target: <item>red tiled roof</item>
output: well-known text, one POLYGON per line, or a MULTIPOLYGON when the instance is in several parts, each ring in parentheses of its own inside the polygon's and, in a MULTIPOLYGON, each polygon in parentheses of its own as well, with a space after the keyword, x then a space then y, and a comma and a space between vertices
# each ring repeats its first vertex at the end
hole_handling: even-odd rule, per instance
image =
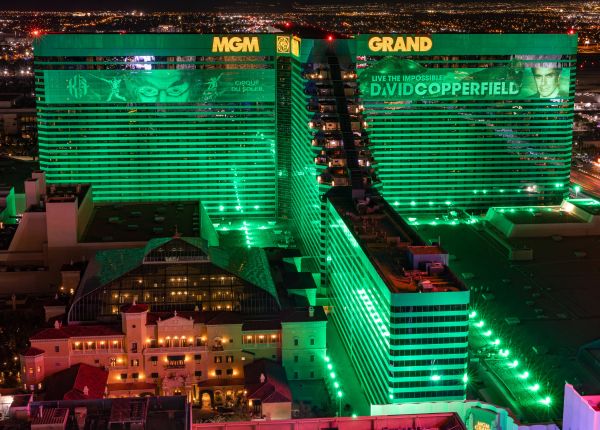
POLYGON ((124 313, 141 313, 147 311, 148 311, 149 307, 147 304, 128 304, 130 305, 125 305, 121 308, 121 312, 124 313))
POLYGON ((66 400, 89 399, 96 399, 103 398, 109 372, 102 368, 80 363, 50 376, 45 379, 46 393, 45 400, 66 400), (87 395, 85 389, 87 386, 87 395))
POLYGON ((66 339, 74 337, 85 337, 108 336, 122 336, 123 334, 121 330, 113 326, 105 325, 74 325, 70 326, 63 326, 59 328, 47 328, 42 330, 30 337, 30 340, 41 340, 62 339, 66 339))
POLYGON ((21 354, 23 356, 36 356, 45 353, 45 351, 41 349, 35 347, 31 347, 21 354))
POLYGON ((107 385, 108 390, 109 392, 118 391, 124 391, 145 390, 149 390, 155 393, 157 385, 156 384, 142 381, 137 382, 121 383, 112 383, 107 385))
POLYGON ((258 359, 244 367, 247 395, 247 399, 260 399, 262 403, 269 403, 292 402, 292 397, 291 390, 289 387, 285 371, 281 365, 269 359, 258 359), (264 382, 260 383, 261 375, 264 375, 264 382))

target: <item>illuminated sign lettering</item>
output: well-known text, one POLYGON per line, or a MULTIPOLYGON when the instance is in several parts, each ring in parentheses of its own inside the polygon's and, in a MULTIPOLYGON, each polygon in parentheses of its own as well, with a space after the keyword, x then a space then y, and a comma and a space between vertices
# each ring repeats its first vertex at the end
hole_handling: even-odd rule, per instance
POLYGON ((431 38, 422 36, 410 37, 405 37, 399 36, 395 37, 385 36, 382 37, 378 36, 374 36, 369 39, 368 44, 369 49, 374 52, 423 52, 429 51, 432 47, 432 42, 431 38))
POLYGON ((295 36, 294 36, 292 40, 291 51, 292 55, 299 57, 300 55, 300 47, 301 39, 295 36))
POLYGON ((225 37, 213 36, 212 52, 260 52, 259 38, 254 36, 250 37, 246 36, 242 37, 235 36, 233 37, 223 36, 225 37))

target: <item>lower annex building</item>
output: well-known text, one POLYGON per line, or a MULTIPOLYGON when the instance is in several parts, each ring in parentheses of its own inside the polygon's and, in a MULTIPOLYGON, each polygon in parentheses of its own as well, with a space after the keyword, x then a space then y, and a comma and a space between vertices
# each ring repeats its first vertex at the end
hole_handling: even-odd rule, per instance
POLYGON ((244 249, 245 257, 228 254, 222 249, 210 249, 197 238, 152 239, 145 248, 103 251, 89 263, 69 313, 69 325, 62 325, 57 320, 54 327, 41 330, 30 338, 31 347, 21 355, 24 389, 44 392, 46 378, 80 363, 105 369, 107 374, 105 395, 112 396, 151 394, 185 394, 192 401, 223 405, 245 396, 250 382, 245 381, 245 367, 262 359, 282 365, 288 379, 323 379, 325 363, 327 319, 321 307, 311 307, 300 297, 279 297, 272 279, 265 252, 261 249, 244 249))

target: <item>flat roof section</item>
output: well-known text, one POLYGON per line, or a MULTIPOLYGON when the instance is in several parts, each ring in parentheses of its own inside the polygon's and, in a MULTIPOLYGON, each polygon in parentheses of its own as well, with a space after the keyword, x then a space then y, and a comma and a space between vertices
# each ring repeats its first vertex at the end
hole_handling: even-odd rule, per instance
POLYGON ((586 221, 572 213, 562 210, 560 206, 551 206, 549 207, 513 207, 501 208, 499 209, 510 222, 517 224, 540 224, 573 223, 585 223, 586 221))
POLYGON ((131 203, 103 204, 95 205, 93 215, 82 240, 84 242, 142 242, 158 237, 173 236, 176 232, 185 237, 198 237, 200 233, 199 202, 188 201, 176 202, 150 203, 131 203))
POLYGON ((415 267, 415 263, 411 259, 411 255, 434 255, 447 254, 439 245, 427 246, 421 240, 388 204, 380 195, 371 195, 362 200, 353 199, 338 187, 328 193, 328 197, 388 287, 391 293, 422 292, 444 292, 466 290, 465 286, 443 265, 437 271, 429 271, 423 267, 415 267))

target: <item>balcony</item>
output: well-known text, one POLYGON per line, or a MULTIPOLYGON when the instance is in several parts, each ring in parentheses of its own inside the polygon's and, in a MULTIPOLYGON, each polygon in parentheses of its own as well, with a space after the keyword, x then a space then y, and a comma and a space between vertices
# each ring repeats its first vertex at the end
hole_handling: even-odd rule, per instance
POLYGON ((120 348, 114 348, 110 349, 73 349, 69 352, 74 355, 87 355, 108 354, 121 354, 125 353, 124 349, 120 348))
POLYGON ((203 345, 199 346, 192 345, 190 346, 176 347, 172 346, 168 346, 148 347, 144 348, 143 355, 148 355, 160 353, 183 353, 187 352, 191 353, 198 352, 203 352, 207 351, 207 346, 203 345))
POLYGON ((165 370, 169 370, 184 369, 186 368, 185 364, 178 363, 174 363, 172 364, 166 364, 164 367, 165 370))

